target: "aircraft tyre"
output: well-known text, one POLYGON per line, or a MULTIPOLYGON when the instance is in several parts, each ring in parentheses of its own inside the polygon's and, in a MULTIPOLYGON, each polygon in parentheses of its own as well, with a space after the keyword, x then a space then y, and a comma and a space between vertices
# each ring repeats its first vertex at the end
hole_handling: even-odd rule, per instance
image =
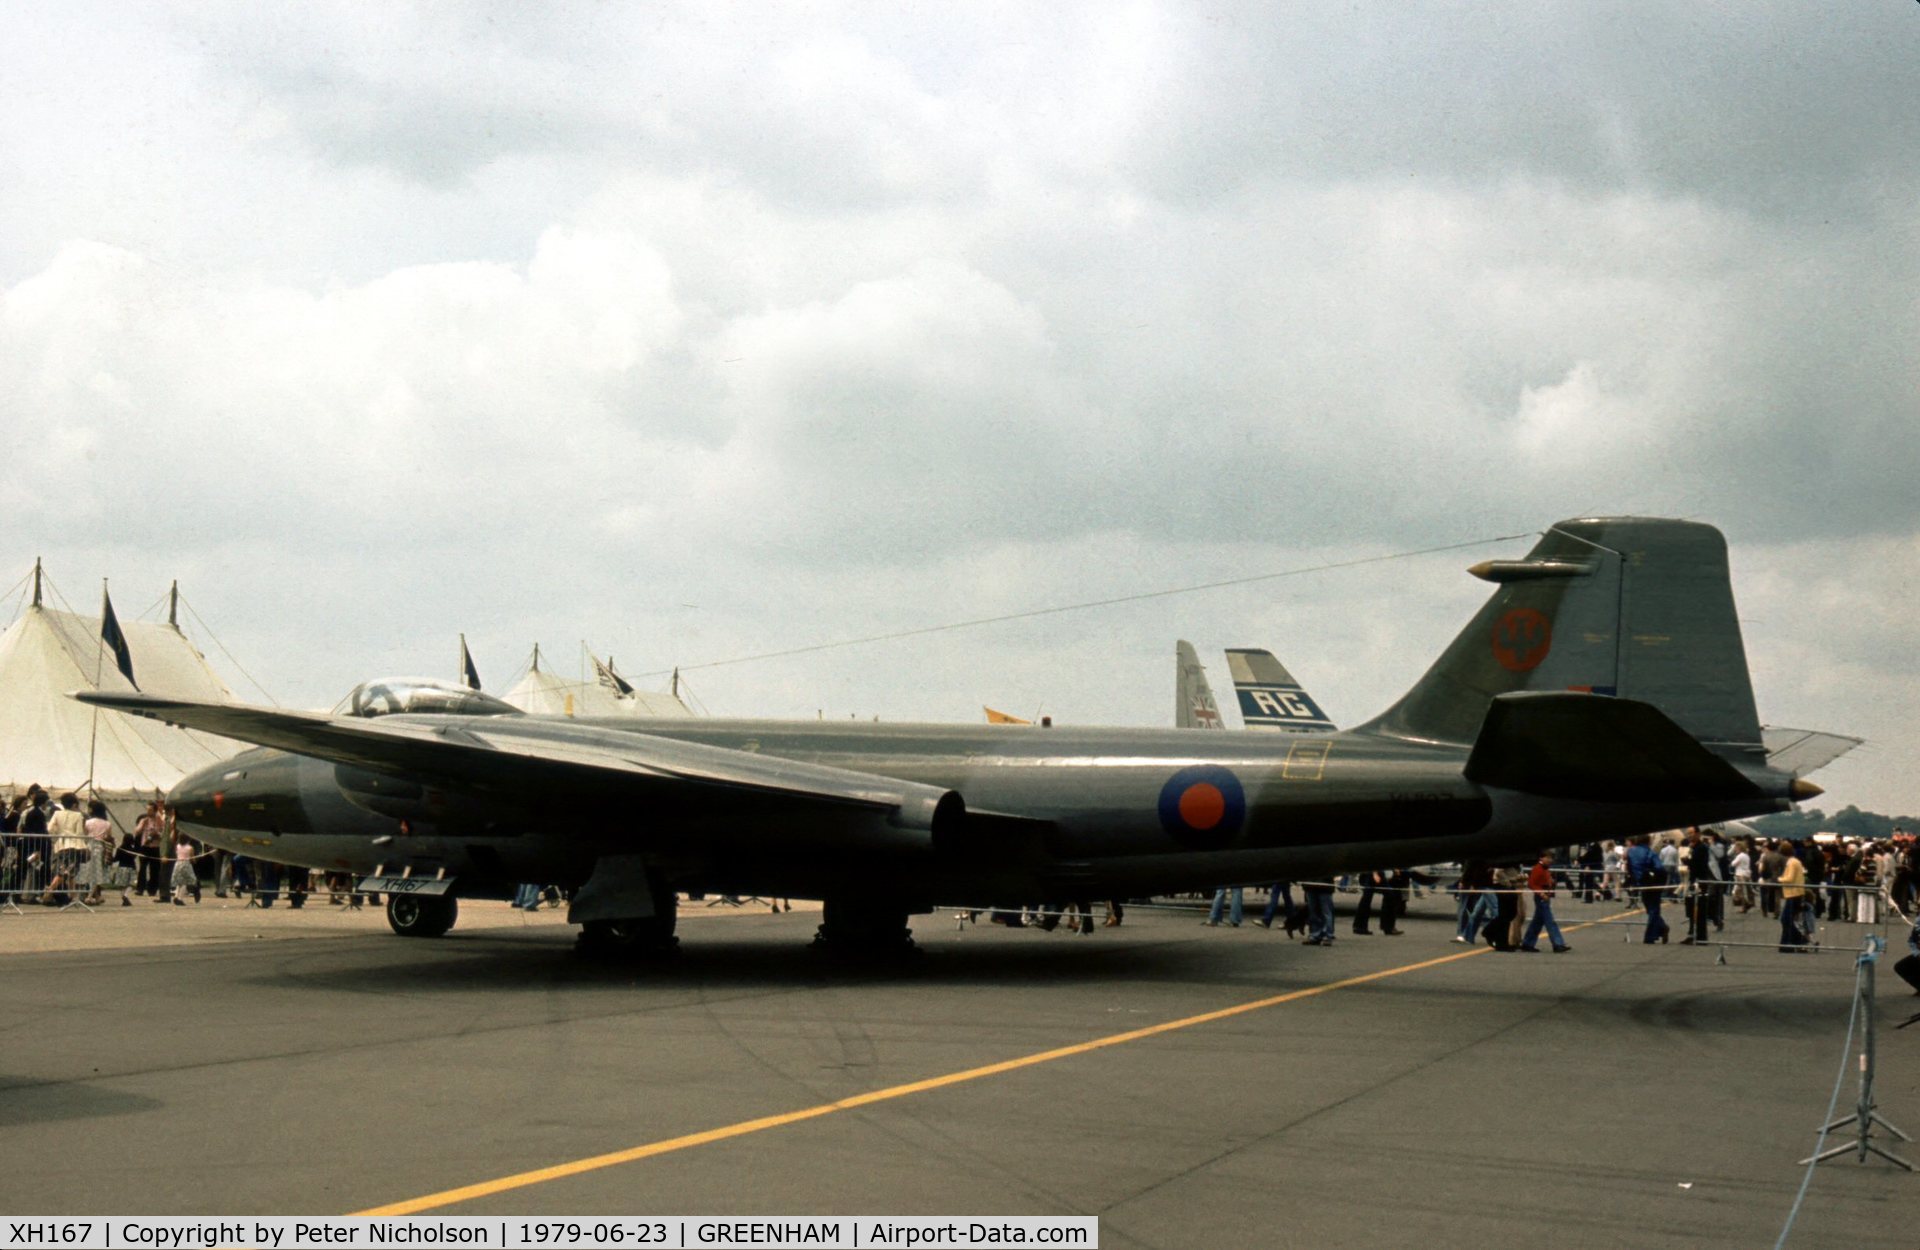
POLYGON ((655 879, 650 888, 653 915, 591 920, 584 922, 576 939, 576 953, 585 957, 614 958, 670 953, 677 950, 679 940, 675 936, 678 896, 669 883, 655 879))
POLYGON ((394 932, 402 937, 437 937, 443 935, 454 926, 457 916, 457 900, 448 896, 434 896, 397 894, 388 896, 386 904, 387 921, 394 932))
POLYGON ((823 919, 816 932, 812 947, 829 953, 889 957, 917 952, 908 923, 910 913, 899 908, 863 900, 829 897, 823 901, 823 919))

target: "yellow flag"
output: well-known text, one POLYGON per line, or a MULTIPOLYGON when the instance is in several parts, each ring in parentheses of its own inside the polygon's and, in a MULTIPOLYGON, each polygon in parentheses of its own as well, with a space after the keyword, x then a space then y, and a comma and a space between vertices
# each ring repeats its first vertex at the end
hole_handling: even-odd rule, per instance
POLYGON ((1004 713, 992 708, 983 706, 988 724, 997 724, 1030 725, 1031 721, 1004 713))

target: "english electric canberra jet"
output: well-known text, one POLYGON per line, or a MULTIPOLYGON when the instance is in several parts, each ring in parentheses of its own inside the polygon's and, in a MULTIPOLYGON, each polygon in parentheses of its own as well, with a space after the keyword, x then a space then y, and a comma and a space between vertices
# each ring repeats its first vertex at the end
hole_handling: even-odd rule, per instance
POLYGON ((672 943, 676 890, 823 899, 822 942, 861 948, 908 943, 908 919, 937 907, 1141 895, 1533 850, 1781 811, 1821 790, 1770 763, 1756 713, 1720 531, 1703 524, 1656 518, 1571 519, 1549 528, 1525 558, 1483 562, 1470 571, 1495 585, 1494 595, 1405 697, 1372 721, 1345 732, 1299 735, 1181 730, 670 719, 589 720, 526 715, 481 692, 430 683, 368 682, 333 716, 191 702, 154 695, 79 693, 86 703, 260 744, 182 780, 169 797, 180 827, 209 844, 266 860, 355 873, 365 890, 388 895, 388 921, 402 935, 435 936, 453 926, 458 897, 507 899, 520 881, 567 885, 584 946, 645 947, 672 943))

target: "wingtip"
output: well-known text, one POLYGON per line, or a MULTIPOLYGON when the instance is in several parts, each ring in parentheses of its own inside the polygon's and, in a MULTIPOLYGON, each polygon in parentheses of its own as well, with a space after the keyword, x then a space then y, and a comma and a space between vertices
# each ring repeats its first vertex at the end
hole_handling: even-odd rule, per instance
POLYGON ((77 690, 67 692, 67 697, 86 704, 110 709, 133 710, 156 706, 166 701, 147 692, 114 692, 95 690, 77 690))

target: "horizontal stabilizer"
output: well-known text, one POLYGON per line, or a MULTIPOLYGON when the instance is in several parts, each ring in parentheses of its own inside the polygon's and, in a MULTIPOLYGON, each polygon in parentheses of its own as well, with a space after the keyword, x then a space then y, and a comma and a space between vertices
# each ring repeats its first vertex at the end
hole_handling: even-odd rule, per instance
POLYGON ((1474 783, 1550 797, 1602 801, 1637 801, 1749 799, 1761 794, 1760 788, 1651 704, 1599 695, 1553 692, 1518 692, 1493 698, 1464 772, 1474 783))
POLYGON ((1863 743, 1863 739, 1846 735, 1781 727, 1767 726, 1762 729, 1762 740, 1770 767, 1797 777, 1804 776, 1828 765, 1863 743))

